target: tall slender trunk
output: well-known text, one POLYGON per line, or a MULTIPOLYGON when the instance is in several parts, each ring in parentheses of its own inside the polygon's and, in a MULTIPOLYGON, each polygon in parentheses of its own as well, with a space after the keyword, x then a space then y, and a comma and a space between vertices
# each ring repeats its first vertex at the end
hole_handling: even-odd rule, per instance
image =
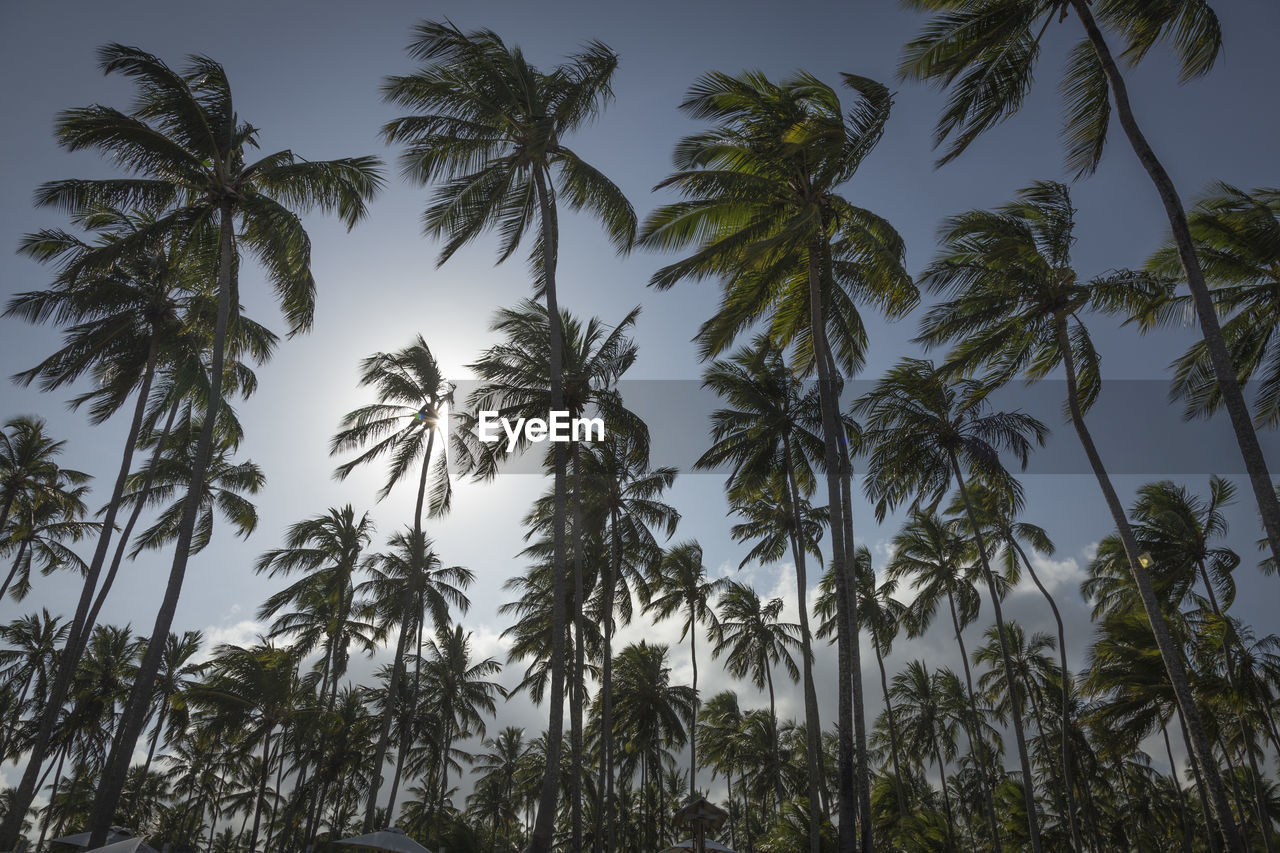
MULTIPOLYGON (((391 726, 397 710, 400 681, 403 676, 406 626, 417 623, 410 619, 410 605, 420 600, 421 575, 426 568, 419 563, 425 557, 422 518, 429 468, 436 432, 432 429, 429 434, 420 472, 415 506, 413 536, 410 551, 411 588, 400 622, 400 634, 388 689, 387 702, 380 725, 362 831, 366 833, 374 831, 378 795, 390 740, 391 726)), ((388 804, 388 823, 393 818, 394 801, 388 804)), ((415 618, 419 621, 425 617, 420 609, 415 618)))
POLYGON ((150 463, 133 509, 127 522, 121 533, 109 567, 90 611, 86 624, 91 627, 96 624, 99 613, 112 587, 120 567, 133 531, 145 505, 153 484, 155 470, 162 458, 164 446, 172 429, 180 405, 176 403, 171 406, 164 427, 151 457, 150 463))
POLYGON ((142 769, 142 777, 145 778, 153 761, 154 757, 163 728, 168 707, 168 697, 163 697, 152 736, 150 742, 146 759, 142 769))
MULTIPOLYGON (((783 435, 783 462, 794 529, 790 538, 795 566, 803 664, 802 673, 806 726, 807 780, 809 843, 809 853, 819 853, 821 837, 821 801, 819 786, 825 775, 822 770, 821 726, 813 672, 812 636, 809 621, 807 594, 808 589, 806 556, 799 493, 792 464, 792 448, 789 438, 783 435)), ((775 718, 775 739, 777 735, 775 718)))
POLYGON ((582 851, 583 817, 582 804, 583 748, 583 707, 585 700, 585 590, 584 577, 582 497, 580 463, 580 444, 575 441, 572 445, 573 513, 573 567, 574 601, 573 619, 575 636, 572 687, 570 698, 570 743, 572 770, 569 793, 571 818, 570 850, 582 851))
POLYGON ((1061 690, 1060 724, 1061 728, 1060 749, 1063 771, 1063 785, 1067 818, 1074 850, 1083 851, 1083 845, 1075 812, 1074 777, 1069 746, 1070 694, 1071 683, 1067 660, 1065 629, 1059 610, 1053 597, 1042 583, 1031 562, 1011 531, 1006 537, 1009 544, 1022 562, 1033 582, 1048 604, 1052 612, 1057 630, 1059 658, 1062 679, 1061 690))
MULTIPOLYGON (((550 688, 546 754, 546 761, 534 829, 530 841, 530 853, 549 853, 552 844, 559 789, 560 756, 563 743, 565 610, 566 563, 565 556, 566 498, 566 455, 563 443, 555 443, 553 453, 553 526, 551 683, 550 688)), ((551 410, 563 410, 562 336, 556 286, 558 231, 554 201, 551 197, 544 166, 534 167, 535 185, 540 213, 543 269, 549 328, 549 362, 551 410)))
POLYGON ((957 644, 962 662, 966 685, 966 696, 969 709, 969 717, 963 723, 970 744, 970 748, 975 754, 982 772, 981 787, 986 815, 994 849, 999 853, 1003 849, 995 813, 991 784, 992 768, 990 763, 991 757, 984 741, 979 738, 976 728, 979 719, 973 682, 966 646, 963 640, 962 632, 953 592, 948 588, 948 602, 957 644))
POLYGON ((1166 725, 1162 723, 1160 727, 1170 767, 1170 776, 1177 796, 1179 824, 1181 831, 1181 847, 1184 853, 1192 853, 1190 844, 1191 832, 1186 811, 1185 796, 1180 782, 1178 778, 1178 768, 1173 756, 1171 745, 1166 725))
POLYGON ((256 853, 256 848, 261 822, 261 813, 270 771, 270 755, 271 727, 269 726, 264 734, 262 757, 262 768, 255 797, 253 815, 253 822, 249 845, 249 853, 256 853))
POLYGON ((885 665, 879 642, 875 637, 873 631, 873 646, 879 671, 889 730, 891 751, 891 757, 895 778, 895 791, 900 818, 905 818, 907 814, 907 806, 902 784, 902 779, 895 714, 890 696, 885 665))
MULTIPOLYGON (((3 601, 4 595, 8 590, 20 567, 28 549, 29 540, 24 539, 19 543, 19 548, 11 569, 2 585, 0 585, 0 601, 3 601)), ((4 530, 1 526, 0 530, 4 530)))
POLYGON ((1181 710, 1174 704, 1179 723, 1179 728, 1196 784, 1201 814, 1206 830, 1206 838, 1209 844, 1211 853, 1220 853, 1223 841, 1212 831, 1213 825, 1212 809, 1210 803, 1210 797, 1200 763, 1194 751, 1181 710))
POLYGON ((691 798, 696 795, 696 770, 697 766, 696 729, 697 720, 700 703, 698 697, 698 675, 696 649, 696 634, 698 625, 697 620, 691 617, 690 624, 690 642, 692 673, 692 686, 694 699, 693 712, 689 728, 690 748, 690 775, 689 789, 691 798))
MULTIPOLYGON (((115 528, 115 520, 141 428, 155 372, 158 346, 153 337, 141 383, 121 462, 103 521, 95 551, 83 581, 82 590, 45 703, 47 709, 56 709, 62 706, 91 632, 91 627, 87 620, 96 587, 115 528)), ((58 713, 45 713, 28 750, 27 766, 9 804, 4 820, 0 825, 0 849, 16 849, 22 821, 34 798, 41 770, 52 742, 58 713)), ((7 516, 12 500, 11 495, 3 515, 7 516)), ((96 847, 103 843, 100 838, 96 847)))
POLYGON ((825 477, 832 521, 830 528, 833 569, 836 577, 838 622, 837 639, 839 677, 838 730, 838 853, 871 853, 869 789, 865 749, 854 750, 854 692, 861 692, 861 674, 856 669, 858 634, 858 620, 848 570, 848 553, 844 525, 840 523, 842 504, 839 455, 836 441, 840 431, 838 398, 828 356, 824 309, 821 290, 820 247, 815 244, 809 247, 808 289, 811 337, 818 380, 824 443, 825 477), (860 822, 862 833, 856 834, 860 822))
POLYGON ((1022 716, 1022 701, 1019 695, 1019 685, 1012 662, 999 595, 989 563, 985 544, 962 472, 954 451, 949 451, 950 462, 961 494, 976 543, 980 563, 992 602, 999 635, 1001 656, 1009 692, 1013 726, 1024 788, 1024 800, 1028 815, 1028 826, 1033 853, 1042 853, 1040 834, 1039 819, 1036 811, 1034 781, 1026 745, 1022 716))
POLYGON ((934 757, 939 769, 945 816, 947 821, 948 841, 948 851, 956 851, 955 822, 949 794, 947 787, 946 768, 936 736, 934 742, 934 757))
POLYGON ((1218 768, 1191 691, 1180 649, 1171 635, 1152 584, 1151 575, 1139 560, 1139 547, 1122 506, 1084 420, 1079 398, 1075 366, 1065 318, 1057 320, 1058 343, 1063 355, 1067 386, 1068 406, 1073 424, 1117 529, 1132 575, 1171 683, 1172 689, 1195 754, 1200 761, 1211 804, 1229 853, 1245 853, 1247 849, 1228 804, 1218 768))
POLYGON ((601 733, 604 749, 602 779, 604 795, 601 799, 606 838, 605 853, 614 853, 616 846, 616 822, 614 818, 614 781, 613 777, 614 749, 612 694, 612 650, 614 598, 622 570, 621 544, 618 532, 618 515, 616 507, 610 509, 610 536, 611 558, 607 581, 602 584, 604 645, 601 691, 601 733))
MULTIPOLYGON (((771 667, 765 666, 766 681, 769 697, 770 731, 773 744, 779 743, 779 734, 776 706, 775 690, 771 667)), ((776 803, 780 805, 784 799, 783 792, 783 780, 781 774, 774 774, 774 794, 776 803)), ((744 789, 744 809, 746 793, 744 789)))
MULTIPOLYGON (((1272 554, 1280 560, 1280 503, 1238 380, 1236 369, 1224 340, 1212 297, 1195 250, 1182 202, 1171 179, 1138 125, 1132 109, 1125 81, 1096 22, 1086 0, 1069 0, 1082 24, 1108 81, 1120 124, 1141 164, 1155 186, 1165 209, 1224 406, 1227 410, 1258 505, 1272 554)), ((1244 843, 1229 817, 1223 828, 1230 845, 1244 843)))

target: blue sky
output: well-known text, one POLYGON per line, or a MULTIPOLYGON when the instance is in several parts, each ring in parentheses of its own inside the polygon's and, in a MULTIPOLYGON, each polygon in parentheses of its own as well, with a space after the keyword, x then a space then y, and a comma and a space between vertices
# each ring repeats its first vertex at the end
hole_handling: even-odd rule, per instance
MULTIPOLYGON (((941 219, 966 209, 998 205, 1035 179, 1064 180, 1056 83, 1064 51, 1078 34, 1073 22, 1049 30, 1035 90, 1020 115, 983 137, 960 160, 936 171, 930 141, 942 96, 926 87, 892 80, 900 50, 922 21, 887 0, 833 3, 377 2, 228 2, 215 5, 154 2, 7 4, 0 8, 0 114, 5 116, 0 194, 0 286, 6 295, 45 286, 48 272, 11 252, 24 232, 65 224, 58 213, 29 204, 34 187, 47 179, 111 175, 111 168, 89 153, 69 154, 55 147, 50 130, 57 110, 94 103, 126 106, 129 84, 97 72, 93 50, 109 40, 140 46, 177 65, 187 53, 204 53, 226 65, 241 117, 260 127, 263 151, 287 147, 310 159, 366 154, 395 157, 378 138, 378 127, 396 112, 377 95, 382 76, 412 69, 403 49, 413 22, 448 16, 463 29, 488 26, 547 66, 587 39, 601 39, 620 53, 613 104, 572 145, 619 184, 642 216, 670 197, 650 191, 668 172, 673 144, 697 127, 676 109, 687 87, 704 71, 758 69, 776 77, 801 68, 833 83, 843 71, 884 79, 898 94, 885 137, 845 194, 893 221, 906 240, 912 273, 929 261, 941 219)), ((264 467, 269 485, 259 499, 260 529, 246 542, 221 529, 209 550, 193 559, 175 629, 200 628, 216 639, 251 641, 256 607, 279 583, 252 574, 251 565, 295 521, 347 502, 373 511, 384 538, 409 520, 413 496, 403 489, 374 506, 380 471, 334 483, 326 445, 342 414, 365 400, 356 385, 357 361, 375 351, 399 348, 420 332, 453 377, 467 379, 464 366, 494 340, 487 327, 493 311, 530 294, 526 270, 518 258, 495 269, 492 243, 482 239, 437 270, 435 244, 421 236, 419 217, 428 193, 399 179, 393 165, 391 185, 350 235, 332 219, 308 217, 320 300, 312 333, 283 343, 273 361, 259 371, 259 393, 237 406, 248 434, 242 453, 264 467)), ((1280 6, 1267 0, 1222 0, 1225 53, 1211 76, 1179 88, 1174 69, 1159 49, 1129 79, 1139 118, 1188 202, 1217 178, 1245 187, 1276 184, 1275 49, 1280 32, 1280 6)), ((1203 492, 1208 472, 1239 473, 1225 423, 1212 423, 1163 446, 1156 439, 1177 433, 1178 410, 1162 403, 1166 367, 1195 337, 1189 326, 1140 337, 1110 320, 1094 325, 1107 379, 1140 383, 1111 385, 1099 418, 1101 433, 1133 437, 1133 448, 1158 448, 1135 465, 1119 445, 1112 460, 1125 500, 1146 480, 1177 476, 1203 492), (1142 387, 1141 406, 1127 394, 1142 387)), ((618 259, 594 223, 566 214, 561 249, 561 301, 571 311, 613 322, 635 305, 644 306, 635 333, 641 351, 632 378, 696 381, 701 373, 690 338, 716 305, 713 282, 655 293, 645 283, 666 258, 645 252, 618 259)), ((468 565, 479 575, 467 624, 485 653, 501 657, 501 582, 521 570, 519 520, 543 484, 535 475, 508 475, 491 484, 459 486, 453 514, 430 529, 446 562, 468 565)), ((1041 564, 1065 601, 1078 666, 1088 637, 1087 609, 1075 592, 1090 549, 1111 527, 1096 486, 1083 472, 1069 431, 1050 406, 1045 418, 1057 433, 1027 480, 1030 519, 1048 527, 1060 550, 1041 564)), ((1142 262, 1166 230, 1157 197, 1115 127, 1099 173, 1072 188, 1078 215, 1076 266, 1086 276, 1142 262)), ((66 462, 107 479, 116 464, 124 424, 94 428, 64 408, 65 397, 0 384, 0 414, 40 413, 68 443, 66 462)), ((746 551, 729 540, 719 476, 683 474, 670 498, 684 516, 676 538, 700 539, 715 573, 732 571, 746 551)), ((1242 503, 1233 511, 1231 541, 1243 554, 1237 611, 1262 634, 1276 629, 1273 584, 1254 569, 1257 528, 1246 483, 1240 480, 1242 503)), ((169 561, 149 554, 127 569, 103 617, 148 633, 169 561)), ((0 320, 0 372, 7 375, 29 366, 56 346, 55 331, 0 320)), ((869 379, 914 349, 917 315, 893 324, 870 317, 869 379)), ((40 579, 27 602, 0 601, 0 621, 41 606, 67 610, 77 586, 69 576, 40 579)), ((277 329, 284 325, 253 270, 241 283, 247 313, 277 329)), ((866 504, 858 502, 857 535, 882 559, 894 525, 876 526, 866 504)), ((790 566, 749 569, 760 590, 795 596, 790 566)), ((1007 609, 1031 627, 1052 625, 1035 594, 1018 591, 1007 609)), ((954 642, 937 633, 894 654, 954 661, 954 642)), ((537 728, 543 715, 520 701, 500 719, 537 728)), ((704 665, 703 696, 731 684, 704 665)), ((834 716, 833 677, 823 690, 824 723, 834 716)), ((634 634, 678 640, 672 624, 634 634)), ((676 678, 688 678, 687 653, 673 652, 676 678)), ((783 713, 799 712, 798 696, 783 696, 783 713)), ((702 440, 692 423, 679 440, 702 440)), ((1278 465, 1275 434, 1263 438, 1278 465)))

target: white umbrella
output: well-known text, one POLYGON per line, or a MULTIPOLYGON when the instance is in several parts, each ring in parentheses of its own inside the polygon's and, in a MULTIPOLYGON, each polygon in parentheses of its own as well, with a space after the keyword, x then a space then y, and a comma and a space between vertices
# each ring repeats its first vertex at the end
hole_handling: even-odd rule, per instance
POLYGON ((141 837, 134 837, 114 842, 85 853, 158 853, 153 848, 146 844, 141 837))
POLYGON ((428 849, 408 836, 398 826, 338 841, 336 843, 353 846, 363 847, 393 853, 432 853, 428 849))
MULTIPOLYGON (((687 839, 676 844, 661 852, 664 853, 684 853, 684 851, 693 850, 696 842, 692 839, 687 839)), ((706 851, 717 851, 717 853, 735 853, 730 848, 712 839, 705 839, 704 843, 706 851)))
MULTIPOLYGON (((81 848, 88 846, 91 833, 88 831, 53 839, 50 843, 59 843, 81 848)), ((108 845, 123 840, 133 837, 131 832, 119 826, 112 826, 108 831, 106 840, 108 845)))

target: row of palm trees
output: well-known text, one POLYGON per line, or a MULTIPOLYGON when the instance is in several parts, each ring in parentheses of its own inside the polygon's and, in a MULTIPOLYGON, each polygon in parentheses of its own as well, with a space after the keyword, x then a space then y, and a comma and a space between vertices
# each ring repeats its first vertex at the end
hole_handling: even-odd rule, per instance
MULTIPOLYGON (((1085 281, 1070 266, 1074 210, 1064 184, 1038 183, 1002 209, 964 214, 946 223, 939 257, 916 281, 904 270, 904 244, 890 223, 839 194, 879 139, 893 106, 888 88, 866 77, 843 75, 855 103, 847 112, 833 88, 803 72, 776 83, 757 73, 704 76, 681 106, 710 127, 677 144, 675 173, 661 184, 682 196, 640 222, 618 188, 566 146, 567 137, 607 103, 617 56, 597 42, 550 71, 540 71, 494 33, 429 22, 416 26, 409 50, 419 69, 387 80, 384 96, 410 113, 383 128, 410 178, 433 187, 426 230, 444 242, 440 262, 492 227, 505 260, 529 235, 535 294, 543 298, 500 313, 493 329, 505 338, 471 366, 482 382, 450 429, 455 474, 492 478, 505 459, 475 437, 475 411, 602 413, 612 436, 600 446, 554 444, 545 461, 553 487, 528 516, 530 571, 515 580, 513 659, 529 661, 522 685, 548 704, 545 762, 528 843, 546 852, 565 810, 571 848, 616 846, 623 755, 606 736, 598 776, 587 780, 593 660, 599 663, 600 731, 615 732, 613 630, 639 600, 683 615, 692 658, 708 591, 696 542, 662 550, 678 515, 660 499, 676 472, 650 466, 645 425, 627 409, 617 383, 637 354, 625 334, 636 312, 613 327, 575 321, 557 301, 558 200, 596 217, 620 251, 639 245, 689 253, 653 275, 658 289, 710 275, 721 283, 722 304, 697 335, 711 387, 724 398, 702 466, 730 468, 726 493, 755 559, 791 558, 803 599, 811 555, 830 580, 826 631, 836 640, 839 678, 833 781, 827 785, 808 606, 797 607, 806 789, 788 811, 815 852, 832 817, 840 851, 877 846, 871 739, 863 699, 860 632, 878 633, 854 536, 852 452, 867 454, 865 489, 881 519, 899 506, 927 516, 950 496, 996 620, 995 648, 1015 742, 1025 845, 1043 850, 1034 754, 1013 632, 1001 614, 1002 583, 1029 559, 1015 546, 1022 491, 1003 459, 1025 463, 1047 428, 1025 414, 990 411, 989 392, 1016 379, 1065 373, 1069 414, 1110 511, 1137 603, 1131 615, 1149 631, 1194 759, 1210 844, 1243 851, 1253 834, 1270 843, 1261 793, 1251 817, 1233 806, 1219 756, 1177 612, 1160 599, 1164 567, 1141 543, 1094 444, 1085 417, 1100 388, 1098 358, 1084 322, 1096 311, 1116 312, 1148 328, 1193 307, 1205 340, 1177 364, 1175 387, 1196 414, 1228 409, 1273 555, 1280 540, 1280 513, 1253 424, 1274 422, 1275 192, 1223 188, 1188 215, 1137 125, 1102 25, 1136 62, 1158 41, 1171 41, 1188 77, 1208 71, 1220 47, 1216 18, 1204 3, 1138 4, 1063 2, 926 2, 934 17, 907 49, 902 74, 941 82, 951 93, 938 133, 952 158, 1023 101, 1045 27, 1073 16, 1085 30, 1068 69, 1070 162, 1085 174, 1101 156, 1111 105, 1169 212, 1173 241, 1145 270, 1085 281), (921 285, 940 299, 924 316, 919 343, 947 349, 941 363, 907 358, 848 408, 840 390, 866 358, 865 303, 897 318, 916 308, 921 285), (1238 380, 1263 379, 1255 413, 1246 409, 1238 380), (571 766, 563 810, 559 769, 571 766), (826 506, 809 503, 824 483, 826 506)), ((32 565, 81 568, 85 581, 41 708, 62 708, 127 548, 173 547, 172 569, 143 658, 108 742, 89 817, 96 843, 105 839, 145 728, 189 557, 208 542, 219 514, 247 535, 257 523, 248 496, 263 486, 259 470, 234 458, 243 436, 227 398, 250 394, 278 339, 239 311, 239 258, 248 251, 273 284, 293 333, 307 329, 315 306, 308 240, 295 210, 335 210, 351 227, 383 182, 375 157, 309 162, 286 151, 248 162, 257 130, 236 117, 225 72, 199 56, 180 72, 136 49, 111 44, 101 51, 102 70, 131 77, 140 96, 129 113, 98 106, 61 113, 56 135, 66 149, 98 149, 131 174, 123 179, 46 183, 36 201, 65 209, 93 241, 56 229, 28 236, 22 251, 56 267, 54 286, 12 299, 8 315, 64 327, 64 347, 18 379, 51 390, 91 377, 96 387, 73 401, 99 420, 133 409, 121 466, 100 523, 83 522, 83 474, 34 468, 6 444, 2 527, 20 553, 8 585, 25 594, 32 565), (82 564, 61 543, 78 535, 97 539, 92 559, 82 564), (160 507, 153 526, 132 536, 145 507, 160 507)), ((415 517, 382 561, 384 609, 363 613, 348 586, 363 539, 353 512, 336 511, 293 529, 282 553, 342 542, 348 557, 264 556, 259 571, 308 573, 273 606, 323 608, 334 627, 313 633, 326 716, 335 713, 347 639, 397 644, 377 722, 371 769, 393 761, 391 811, 416 733, 396 720, 419 704, 426 617, 442 633, 462 591, 432 603, 431 578, 440 570, 423 524, 450 507, 450 456, 435 445, 452 392, 424 341, 365 361, 362 377, 379 399, 347 416, 332 452, 360 451, 338 473, 387 457, 386 492, 411 472, 418 478, 415 517)), ((28 763, 0 828, 0 847, 11 846, 56 751, 57 713, 38 713, 22 747, 28 763)), ((988 843, 1002 850, 1000 759, 985 745, 966 656, 967 731, 988 843)), ((1073 849, 1085 849, 1069 728, 1070 690, 1058 689, 1062 809, 1073 849)), ((50 442, 30 419, 5 436, 18 450, 50 442)), ((369 771, 363 828, 378 822, 382 773, 369 771)), ((1066 676, 1066 641, 1055 602, 1036 578, 1057 620, 1060 671, 1066 676)), ((690 788, 698 787, 697 727, 690 727, 690 788)), ((328 749, 322 735, 317 757, 294 770, 303 786, 328 749)), ((451 735, 444 738, 440 790, 446 789, 451 735)), ((264 791, 273 756, 266 744, 258 779, 264 791)), ((689 716, 700 712, 695 679, 689 716)), ((661 773, 643 761, 645 782, 661 773)))

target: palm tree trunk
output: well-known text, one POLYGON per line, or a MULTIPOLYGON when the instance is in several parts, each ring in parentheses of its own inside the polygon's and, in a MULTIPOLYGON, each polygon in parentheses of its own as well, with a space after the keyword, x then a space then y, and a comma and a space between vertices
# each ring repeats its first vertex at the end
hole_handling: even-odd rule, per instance
POLYGON ((903 789, 895 714, 889 693, 886 670, 879 642, 873 635, 873 646, 879 671, 889 730, 891 750, 891 756, 895 777, 895 790, 899 811, 900 818, 905 819, 907 815, 907 807, 903 789))
MULTIPOLYGON (((1070 0, 1085 30, 1109 84, 1120 123, 1136 155, 1158 191, 1170 224, 1176 248, 1186 277, 1219 390, 1236 436, 1262 518, 1272 554, 1280 560, 1280 504, 1245 401, 1238 380, 1236 370, 1224 340, 1214 304, 1195 250, 1182 202, 1171 179, 1136 122, 1124 79, 1096 22, 1086 0, 1070 0)), ((1222 828, 1230 844, 1243 843, 1229 823, 1222 828)))
MULTIPOLYGON (((3 601, 4 596, 14 578, 17 574, 27 550, 29 540, 23 539, 20 544, 17 554, 11 569, 2 585, 0 585, 0 601, 3 601)), ((1 526, 0 530, 4 530, 1 526)))
POLYGON ((165 644, 177 607, 190 553, 190 548, 221 403, 226 339, 238 307, 231 298, 235 283, 235 252, 231 200, 221 204, 218 308, 211 360, 209 398, 197 446, 179 527, 173 564, 148 645, 113 743, 105 774, 97 790, 90 818, 92 836, 89 848, 103 845, 126 777, 132 752, 145 722, 147 706, 159 668, 165 644))
POLYGON ((1009 651, 1000 599, 988 560, 986 547, 960 466, 954 452, 949 450, 950 461, 975 539, 980 563, 992 602, 1000 641, 1000 649, 1010 700, 1015 738, 1024 786, 1024 800, 1028 815, 1028 826, 1033 853, 1042 853, 1040 836, 1039 820, 1036 810, 1034 780, 1026 745, 1022 716, 1022 701, 1019 695, 1019 687, 1009 651))
MULTIPOLYGON (((550 853, 559 791, 559 768, 563 737, 564 685, 564 646, 566 565, 565 556, 566 499, 566 454, 562 443, 556 443, 553 452, 553 551, 551 679, 545 767, 534 830, 530 840, 530 853, 550 853)), ((540 215, 544 285, 550 335, 549 362, 551 410, 563 410, 562 335, 556 288, 558 233, 555 208, 544 169, 538 166, 534 172, 540 215)))
POLYGON ((97 618, 116 577, 135 526, 142 512, 153 483, 155 470, 160 461, 166 441, 170 433, 178 411, 179 406, 176 402, 171 408, 161 435, 158 440, 135 505, 117 543, 110 565, 95 599, 86 622, 90 629, 97 623, 97 618))
POLYGON ((1222 846, 1222 842, 1212 830, 1213 825, 1212 808, 1210 802, 1210 796, 1201 765, 1194 751, 1185 720, 1175 703, 1175 709, 1179 722, 1179 727, 1192 771, 1196 784, 1202 819, 1206 828, 1206 838, 1209 844, 1211 853, 1220 853, 1222 846))
POLYGON ((270 771, 270 750, 271 728, 269 725, 264 734, 262 757, 262 768, 254 801, 253 822, 249 845, 249 853, 256 853, 256 847, 260 829, 262 805, 265 798, 265 793, 270 771))
POLYGON ((690 781, 689 785, 690 797, 696 796, 696 775, 697 761, 696 738, 696 728, 699 706, 698 691, 698 674, 696 654, 696 633, 698 624, 691 614, 690 625, 690 641, 692 672, 693 704, 693 712, 689 728, 690 748, 690 781))
POLYGON ((160 736, 162 731, 168 705, 168 698, 162 698, 161 706, 157 715, 157 719, 153 733, 150 742, 146 759, 142 769, 142 775, 145 779, 153 760, 160 736))
MULTIPOLYGON (((91 631, 87 619, 97 583, 114 530, 116 517, 143 420, 154 376, 158 350, 157 343, 153 337, 126 441, 122 460, 104 516, 97 545, 84 579, 81 594, 46 700, 46 708, 59 708, 63 703, 91 631)), ((16 849, 22 821, 34 798, 41 769, 52 741, 58 715, 54 713, 44 714, 28 749, 27 767, 11 799, 4 819, 0 826, 0 849, 16 849)), ((11 495, 3 515, 7 516, 12 500, 11 495)), ((104 826, 103 837, 95 846, 102 846, 106 831, 104 826)))
POLYGON ((1186 811, 1185 796, 1180 782, 1178 778, 1178 769, 1172 753, 1170 741, 1167 730, 1167 726, 1162 723, 1160 728, 1163 738, 1170 767, 1170 776, 1175 789, 1178 803, 1179 822, 1182 833, 1181 838, 1181 846, 1184 853, 1191 853, 1191 847, 1190 842, 1191 832, 1186 811))
POLYGON ((971 670, 953 592, 948 588, 947 597, 957 644, 960 652, 966 684, 966 696, 969 714, 963 723, 970 745, 970 749, 976 756, 982 771, 981 787, 987 819, 994 849, 999 853, 1003 849, 996 818, 990 781, 993 774, 990 764, 990 756, 985 745, 979 738, 975 727, 979 721, 971 670))
MULTIPOLYGON (((803 538, 803 523, 800 511, 800 498, 792 464, 792 452, 790 439, 783 435, 783 467, 785 471, 794 529, 790 537, 796 573, 798 611, 800 624, 803 664, 802 671, 806 726, 806 746, 808 770, 807 790, 808 800, 809 853, 819 853, 820 840, 821 801, 819 786, 825 775, 820 771, 822 755, 820 719, 813 673, 812 636, 808 617, 806 556, 803 538)), ((774 723, 774 737, 777 741, 776 717, 774 723)))
POLYGON ((604 791, 602 799, 602 809, 607 836, 606 853, 613 853, 616 849, 616 823, 614 819, 614 746, 612 692, 612 650, 614 598, 622 570, 621 545, 617 527, 619 522, 617 508, 611 508, 610 513, 611 566, 608 570, 608 581, 601 586, 604 599, 604 614, 603 618, 604 640, 601 692, 601 729, 604 747, 604 756, 602 772, 604 791))
POLYGON ((939 769, 940 777, 940 782, 948 831, 948 851, 956 851, 955 824, 950 798, 947 787, 946 768, 936 736, 934 742, 934 757, 939 769))
POLYGON ((1141 600, 1167 671, 1176 701, 1187 729, 1187 733, 1202 768, 1210 801, 1221 832, 1230 853, 1246 853, 1246 848, 1228 804, 1220 775, 1191 691, 1180 649, 1172 638, 1148 571, 1140 561, 1137 541, 1084 420, 1079 398, 1074 359, 1064 317, 1057 322, 1057 337, 1064 361, 1070 414, 1076 431, 1115 523, 1141 600))
MULTIPOLYGON (((775 691, 771 667, 765 666, 765 673, 770 703, 769 707, 772 741, 775 745, 779 743, 779 734, 776 705, 775 691)), ((775 800, 779 807, 783 800, 783 780, 781 774, 775 774, 774 781, 775 800)), ((744 808, 746 793, 744 789, 744 808)))
POLYGON ((1065 628, 1055 600, 1040 580, 1030 560, 1015 537, 1010 535, 1007 540, 1027 570, 1034 584, 1048 603, 1054 617, 1057 630, 1062 696, 1060 714, 1061 736, 1060 750, 1063 769, 1063 792, 1065 797, 1067 818, 1074 850, 1083 851, 1083 845, 1075 812, 1073 771, 1071 765, 1069 746, 1070 692, 1071 683, 1067 662, 1065 628))
POLYGON ((838 853, 871 853, 869 781, 865 749, 854 749, 854 693, 861 693, 861 674, 857 665, 858 643, 858 621, 849 571, 851 549, 847 549, 841 520, 842 502, 837 437, 840 433, 838 397, 828 355, 820 269, 821 248, 815 244, 809 247, 808 276, 809 311, 814 362, 817 371, 824 443, 825 477, 832 522, 830 528, 833 570, 836 578, 838 622, 837 639, 839 679, 838 726, 838 814, 839 820, 838 853), (861 834, 854 834, 860 821, 861 834))
POLYGON ((575 441, 572 446, 572 466, 574 513, 573 533, 574 631, 575 636, 573 673, 570 698, 570 742, 572 771, 569 794, 571 817, 570 850, 582 851, 583 816, 582 809, 583 744, 583 705, 585 701, 585 597, 583 556, 582 505, 580 461, 580 444, 575 441))

